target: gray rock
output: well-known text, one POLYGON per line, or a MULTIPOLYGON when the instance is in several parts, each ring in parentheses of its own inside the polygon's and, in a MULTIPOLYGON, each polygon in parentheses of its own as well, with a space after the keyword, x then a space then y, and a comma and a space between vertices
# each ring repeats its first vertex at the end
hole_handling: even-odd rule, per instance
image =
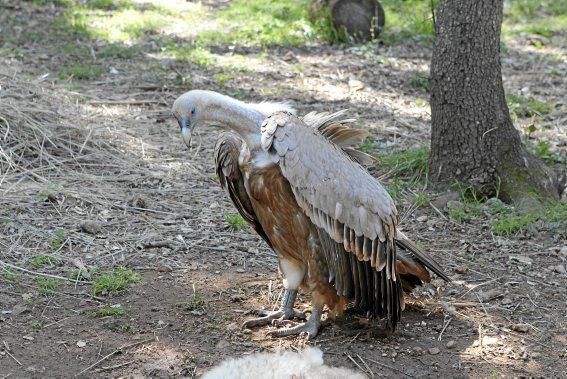
POLYGON ((97 235, 101 230, 102 228, 100 224, 96 222, 92 221, 86 221, 81 224, 81 230, 85 233, 93 235, 97 235))
POLYGON ((12 316, 17 316, 31 312, 31 309, 23 305, 19 304, 18 304, 14 306, 11 312, 12 316))
POLYGON ((440 349, 437 347, 433 347, 428 349, 429 354, 434 355, 436 355, 440 353, 440 349))

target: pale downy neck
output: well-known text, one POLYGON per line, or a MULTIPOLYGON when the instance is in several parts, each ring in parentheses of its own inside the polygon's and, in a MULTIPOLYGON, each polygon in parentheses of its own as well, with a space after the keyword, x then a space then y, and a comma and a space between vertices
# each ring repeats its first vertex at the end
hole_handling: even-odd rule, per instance
POLYGON ((204 120, 222 126, 226 125, 239 134, 244 140, 250 149, 254 149, 260 146, 260 127, 265 118, 263 114, 256 110, 250 107, 245 103, 227 96, 212 92, 207 91, 206 97, 207 97, 205 109, 203 111, 204 120))

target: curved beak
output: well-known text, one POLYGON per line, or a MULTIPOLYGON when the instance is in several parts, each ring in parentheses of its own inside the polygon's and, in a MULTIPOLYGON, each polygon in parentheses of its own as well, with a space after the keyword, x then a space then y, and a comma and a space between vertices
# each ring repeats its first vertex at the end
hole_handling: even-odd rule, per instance
POLYGON ((195 124, 193 123, 189 123, 187 119, 183 118, 179 122, 181 130, 183 141, 188 148, 191 148, 191 144, 192 132, 195 126, 195 124))

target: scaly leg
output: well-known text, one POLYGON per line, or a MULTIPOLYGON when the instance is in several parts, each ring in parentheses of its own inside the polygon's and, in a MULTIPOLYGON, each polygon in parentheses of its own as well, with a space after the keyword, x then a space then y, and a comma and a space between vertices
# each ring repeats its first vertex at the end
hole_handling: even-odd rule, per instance
POLYGON ((243 325, 243 327, 248 328, 266 325, 272 322, 277 321, 281 321, 288 320, 295 317, 296 318, 305 319, 305 313, 294 310, 293 307, 297 294, 298 290, 293 290, 285 289, 284 292, 279 310, 272 312, 268 313, 268 312, 263 313, 263 317, 258 318, 246 321, 243 325))
POLYGON ((318 333, 321 322, 322 311, 323 307, 322 305, 318 306, 314 305, 312 312, 309 318, 306 322, 292 327, 279 329, 278 330, 269 332, 268 335, 271 335, 275 337, 282 337, 292 335, 296 335, 300 334, 304 332, 307 333, 307 339, 310 340, 316 337, 318 333))
POLYGON ((279 310, 269 313, 265 312, 262 317, 247 321, 243 324, 243 328, 247 328, 266 325, 273 322, 288 320, 294 317, 302 319, 306 318, 304 312, 299 312, 293 309, 293 306, 297 295, 298 289, 302 281, 305 274, 306 268, 293 262, 280 257, 280 268, 284 276, 283 284, 285 289, 284 292, 279 310))

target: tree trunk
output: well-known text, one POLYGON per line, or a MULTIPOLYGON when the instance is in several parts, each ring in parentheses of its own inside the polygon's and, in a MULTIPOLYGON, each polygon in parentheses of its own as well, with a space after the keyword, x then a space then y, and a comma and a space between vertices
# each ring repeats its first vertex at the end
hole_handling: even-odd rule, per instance
POLYGON ((519 201, 536 196, 557 199, 559 195, 559 186, 555 175, 544 163, 528 152, 511 120, 505 98, 502 81, 500 57, 500 36, 503 13, 503 0, 441 0, 437 19, 436 34, 432 58, 430 83, 432 118, 432 128, 430 162, 430 179, 439 186, 446 187, 457 181, 485 196, 498 196, 505 201, 519 201))

